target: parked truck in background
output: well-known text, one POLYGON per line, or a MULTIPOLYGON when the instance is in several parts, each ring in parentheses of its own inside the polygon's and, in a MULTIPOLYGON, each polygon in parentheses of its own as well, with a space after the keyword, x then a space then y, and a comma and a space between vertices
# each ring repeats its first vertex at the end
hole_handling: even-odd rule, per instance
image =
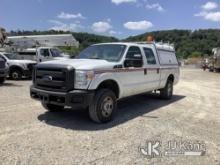
POLYGON ((59 49, 55 47, 39 47, 37 48, 31 48, 19 50, 17 52, 19 56, 23 59, 35 60, 36 61, 39 63, 40 62, 55 60, 68 59, 69 57, 70 56, 64 53, 59 49))
POLYGON ((0 52, 0 58, 7 62, 9 69, 9 77, 13 79, 14 80, 19 80, 23 77, 31 77, 34 65, 36 65, 36 61, 29 60, 25 60, 21 59, 18 55, 12 53, 0 52))
POLYGON ((213 55, 212 55, 210 59, 209 57, 209 62, 208 67, 210 72, 216 72, 220 71, 220 48, 213 48, 212 53, 213 51, 213 55))
POLYGON ((157 44, 153 42, 144 42, 142 43, 105 43, 93 45, 82 51, 76 59, 60 60, 41 63, 36 65, 33 76, 33 84, 30 89, 30 94, 33 99, 40 100, 43 106, 50 111, 57 111, 65 109, 63 108, 81 109, 88 108, 89 114, 91 119, 96 122, 101 123, 110 121, 114 116, 117 109, 117 101, 122 98, 156 90, 160 91, 161 98, 166 99, 171 99, 173 94, 173 85, 177 84, 179 77, 179 67, 174 48, 171 46, 164 44, 157 44))

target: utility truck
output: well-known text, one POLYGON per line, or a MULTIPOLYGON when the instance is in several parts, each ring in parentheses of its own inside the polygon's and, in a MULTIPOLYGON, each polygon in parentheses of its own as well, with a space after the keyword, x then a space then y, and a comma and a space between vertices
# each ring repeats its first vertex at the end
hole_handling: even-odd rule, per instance
POLYGON ((87 109, 91 119, 96 122, 103 123, 112 120, 117 109, 117 101, 123 98, 147 92, 158 90, 162 99, 171 99, 173 94, 173 86, 178 83, 180 71, 174 48, 167 44, 159 44, 152 42, 148 42, 130 43, 123 42, 119 43, 105 43, 92 45, 82 51, 76 59, 60 60, 41 63, 36 65, 33 76, 33 84, 30 88, 30 95, 33 99, 40 100, 43 106, 49 111, 53 112, 63 110, 64 108, 81 109, 87 109))

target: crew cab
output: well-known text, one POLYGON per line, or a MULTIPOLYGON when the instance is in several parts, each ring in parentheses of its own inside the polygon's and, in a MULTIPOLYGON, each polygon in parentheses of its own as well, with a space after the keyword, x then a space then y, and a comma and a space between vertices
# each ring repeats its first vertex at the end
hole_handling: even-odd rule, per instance
POLYGON ((174 48, 172 46, 165 44, 157 44, 153 42, 142 42, 138 43, 105 43, 92 45, 82 51, 76 59, 60 60, 40 63, 35 67, 33 79, 33 84, 30 88, 30 94, 33 99, 40 100, 43 106, 50 111, 57 111, 65 109, 63 108, 81 109, 88 108, 90 118, 94 121, 100 123, 107 122, 112 120, 117 109, 117 101, 122 98, 156 90, 160 91, 161 98, 166 99, 171 99, 173 94, 173 85, 177 84, 179 77, 179 67, 174 48))
POLYGON ((3 84, 7 76, 8 72, 8 65, 5 59, 0 56, 0 84, 3 84))
POLYGON ((2 52, 0 52, 0 57, 5 60, 8 63, 9 67, 9 77, 15 80, 20 80, 23 76, 27 77, 31 77, 34 65, 36 65, 36 61, 28 60, 24 60, 20 58, 19 57, 18 55, 10 53, 2 52))

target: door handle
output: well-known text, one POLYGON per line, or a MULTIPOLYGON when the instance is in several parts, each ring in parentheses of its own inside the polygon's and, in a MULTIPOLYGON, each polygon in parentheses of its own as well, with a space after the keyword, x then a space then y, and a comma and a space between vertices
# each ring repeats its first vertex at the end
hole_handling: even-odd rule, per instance
POLYGON ((157 74, 159 74, 160 69, 158 67, 157 70, 157 74))
POLYGON ((147 70, 148 69, 144 68, 144 75, 147 75, 147 70))

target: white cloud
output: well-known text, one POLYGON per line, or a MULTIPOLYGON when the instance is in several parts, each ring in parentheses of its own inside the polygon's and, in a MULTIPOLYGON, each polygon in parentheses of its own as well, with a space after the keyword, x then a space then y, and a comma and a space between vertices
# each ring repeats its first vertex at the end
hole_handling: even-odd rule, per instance
POLYGON ((93 31, 97 33, 104 33, 110 30, 112 27, 109 23, 110 22, 106 22, 100 21, 99 22, 95 22, 93 23, 91 28, 92 28, 93 31))
POLYGON ((72 23, 68 24, 55 20, 49 20, 49 22, 54 24, 54 26, 53 26, 49 29, 54 30, 60 31, 58 30, 65 31, 79 31, 77 30, 85 28, 81 25, 76 23, 72 23))
POLYGON ((76 14, 66 13, 65 12, 61 12, 57 17, 61 19, 85 19, 84 15, 83 17, 81 13, 76 14))
POLYGON ((128 22, 124 23, 124 27, 131 30, 145 30, 150 28, 154 25, 150 22, 145 20, 137 22, 128 22))
POLYGON ((49 20, 49 22, 55 24, 60 25, 64 24, 63 23, 57 20, 49 20))
POLYGON ((196 14, 193 16, 202 17, 207 20, 215 22, 220 22, 220 11, 214 12, 207 12, 203 11, 201 12, 196 14))
POLYGON ((211 1, 208 2, 205 4, 201 6, 203 10, 212 10, 218 8, 218 4, 214 2, 209 2, 211 1))
POLYGON ((148 4, 145 6, 147 10, 148 9, 154 9, 161 12, 165 10, 164 9, 159 3, 156 3, 152 4, 148 4))
POLYGON ((208 20, 216 22, 220 22, 220 12, 219 11, 217 12, 212 12, 208 13, 205 15, 205 19, 208 20))
POLYGON ((109 31, 110 36, 111 35, 113 35, 117 34, 117 32, 113 30, 109 31))
POLYGON ((133 3, 138 1, 136 0, 111 0, 111 2, 117 5, 124 3, 129 3, 133 2, 133 3))
POLYGON ((202 7, 200 8, 204 9, 200 12, 193 15, 197 17, 201 17, 205 19, 206 20, 216 22, 220 22, 220 11, 210 11, 217 8, 218 6, 218 4, 214 2, 207 2, 206 4, 202 5, 202 7))

